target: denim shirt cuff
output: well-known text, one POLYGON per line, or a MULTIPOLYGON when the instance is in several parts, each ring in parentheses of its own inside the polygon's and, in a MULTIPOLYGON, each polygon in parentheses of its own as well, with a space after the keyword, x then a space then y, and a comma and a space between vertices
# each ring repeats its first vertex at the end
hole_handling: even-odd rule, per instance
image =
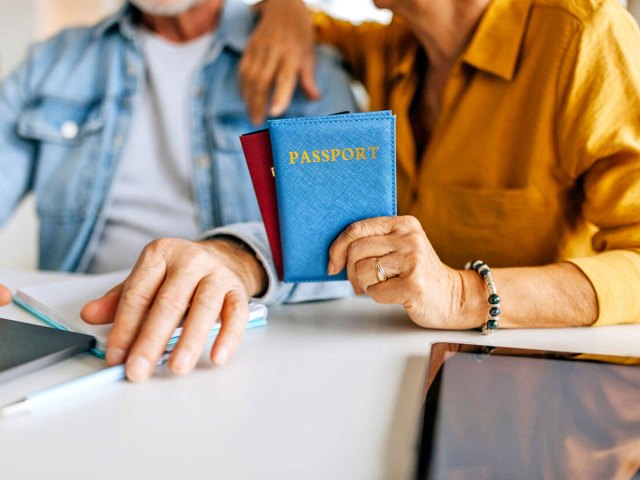
POLYGON ((254 298, 255 301, 267 304, 272 304, 283 303, 289 295, 294 286, 293 284, 286 284, 279 281, 264 228, 261 222, 251 222, 249 223, 239 223, 217 228, 204 232, 201 237, 201 240, 209 240, 221 236, 227 236, 236 238, 246 244, 254 253, 259 262, 261 263, 268 277, 268 284, 265 293, 259 297, 254 298))

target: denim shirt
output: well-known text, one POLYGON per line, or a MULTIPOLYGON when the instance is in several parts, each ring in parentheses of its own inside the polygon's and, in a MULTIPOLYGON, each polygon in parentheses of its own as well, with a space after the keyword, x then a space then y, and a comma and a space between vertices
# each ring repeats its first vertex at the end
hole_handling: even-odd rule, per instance
MULTIPOLYGON (((126 142, 136 100, 143 87, 144 62, 136 42, 134 24, 138 15, 133 7, 127 5, 117 14, 93 27, 66 30, 32 49, 26 61, 0 87, 0 224, 5 222, 28 191, 34 191, 40 225, 39 264, 42 269, 85 272, 94 255, 105 224, 113 179, 126 142)), ((190 113, 189 121, 194 194, 203 235, 236 235, 253 247, 270 275, 269 297, 281 300, 291 295, 293 287, 278 287, 256 200, 239 142, 239 135, 262 127, 250 124, 239 88, 237 66, 255 20, 251 9, 239 0, 225 0, 218 29, 202 68, 194 77, 189 91, 190 113)), ((309 116, 355 109, 348 78, 337 55, 325 46, 317 49, 316 78, 323 95, 321 101, 309 102, 298 90, 285 116, 309 116)))

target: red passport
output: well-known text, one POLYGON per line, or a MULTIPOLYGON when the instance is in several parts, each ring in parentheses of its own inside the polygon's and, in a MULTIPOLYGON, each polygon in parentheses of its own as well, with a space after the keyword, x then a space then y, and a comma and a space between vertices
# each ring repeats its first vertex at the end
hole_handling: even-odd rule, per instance
POLYGON ((274 167, 269 130, 265 129, 239 136, 252 181, 271 250, 274 262, 279 278, 283 280, 283 268, 277 200, 274 173, 274 167))

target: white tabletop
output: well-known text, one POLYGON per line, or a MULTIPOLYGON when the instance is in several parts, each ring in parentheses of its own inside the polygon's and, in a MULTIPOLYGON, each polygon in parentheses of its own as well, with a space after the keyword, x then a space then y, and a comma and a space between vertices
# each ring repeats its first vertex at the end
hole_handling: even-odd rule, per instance
MULTIPOLYGON (((500 331, 489 338, 475 332, 426 331, 413 325, 398 307, 378 306, 368 299, 357 299, 270 308, 269 326, 247 331, 236 357, 225 368, 210 367, 205 355, 195 373, 179 378, 164 372, 142 385, 119 382, 59 405, 0 422, 0 477, 8 479, 202 479, 345 479, 410 478, 413 473, 423 386, 430 344, 439 340, 621 355, 640 356, 640 325, 575 329, 500 331)), ((101 361, 86 354, 0 386, 0 404, 10 402, 34 390, 102 368, 101 361)), ((0 282, 14 288, 57 277, 51 274, 0 270, 0 282)), ((14 306, 0 308, 0 316, 37 323, 31 316, 14 306)))

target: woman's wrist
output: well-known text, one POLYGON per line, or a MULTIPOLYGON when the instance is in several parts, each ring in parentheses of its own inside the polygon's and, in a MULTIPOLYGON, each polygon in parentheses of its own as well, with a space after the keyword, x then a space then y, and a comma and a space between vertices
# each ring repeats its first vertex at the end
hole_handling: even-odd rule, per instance
POLYGON ((464 324, 467 329, 480 328, 486 322, 487 312, 487 298, 488 296, 484 280, 477 273, 472 270, 468 271, 463 270, 459 272, 462 286, 461 290, 460 313, 459 311, 460 322, 464 324))

